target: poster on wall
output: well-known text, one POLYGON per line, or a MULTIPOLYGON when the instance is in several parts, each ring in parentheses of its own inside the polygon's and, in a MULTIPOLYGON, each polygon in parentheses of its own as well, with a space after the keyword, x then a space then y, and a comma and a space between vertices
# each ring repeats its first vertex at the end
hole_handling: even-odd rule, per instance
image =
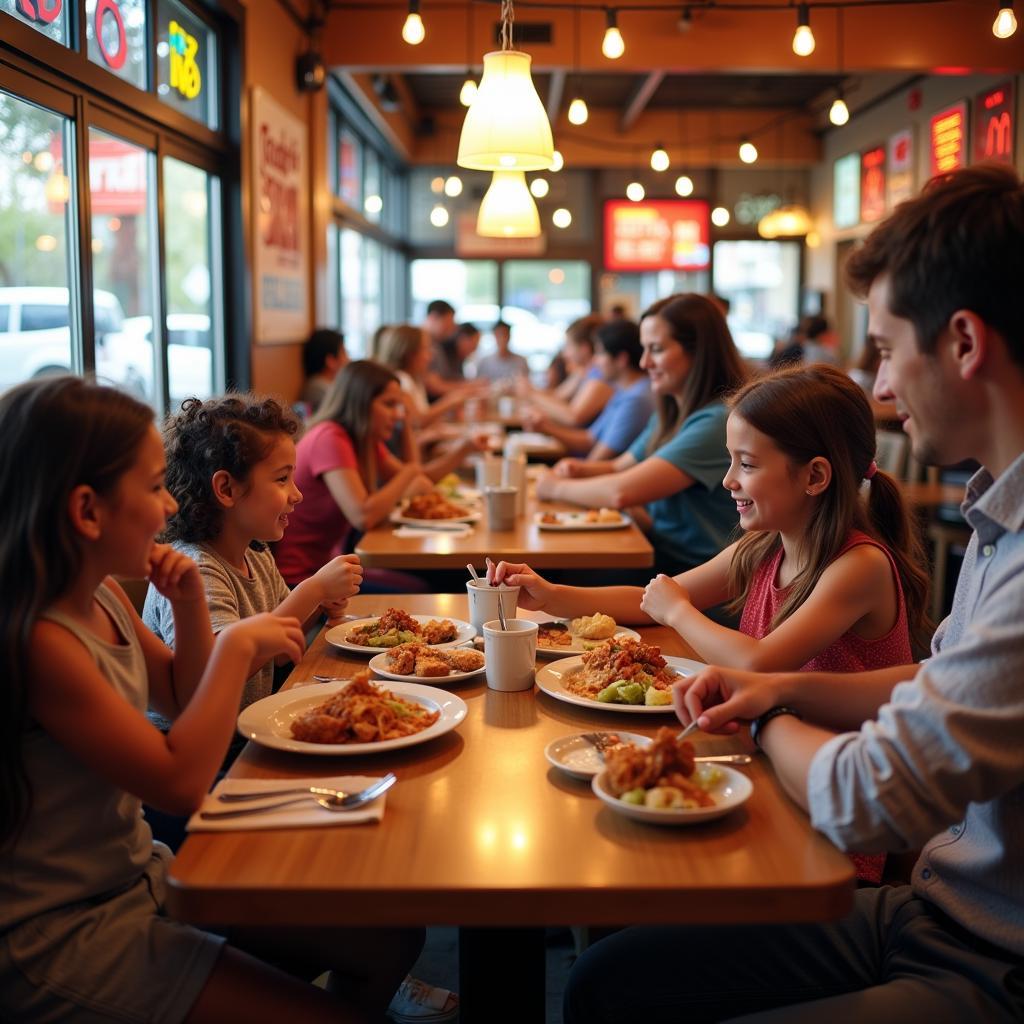
POLYGON ((860 209, 860 153, 852 153, 835 160, 833 174, 833 219, 835 229, 841 229, 853 227, 859 223, 860 209))
POLYGON ((710 206, 705 200, 651 200, 636 202, 625 200, 606 200, 604 207, 604 265, 606 270, 643 272, 661 270, 692 271, 708 269, 710 263, 710 206))
POLYGON ((1014 105, 1014 81, 1010 79, 978 95, 974 101, 974 131, 973 158, 974 162, 992 161, 1009 164, 1013 164, 1016 121, 1014 105))
POLYGON ((264 344, 290 343, 302 340, 310 331, 308 286, 309 276, 307 157, 306 126, 285 110, 260 88, 254 86, 252 94, 253 225, 254 341, 264 344))
POLYGON ((930 176, 950 173, 966 165, 967 161, 967 103, 965 99, 934 115, 930 121, 930 176))
POLYGON ((893 209, 896 205, 912 197, 916 192, 914 178, 914 147, 913 130, 908 128, 892 134, 888 140, 887 204, 889 211, 893 209))
POLYGON ((861 181, 860 220, 865 223, 877 222, 884 217, 886 208, 886 146, 879 145, 863 151, 861 155, 861 181))

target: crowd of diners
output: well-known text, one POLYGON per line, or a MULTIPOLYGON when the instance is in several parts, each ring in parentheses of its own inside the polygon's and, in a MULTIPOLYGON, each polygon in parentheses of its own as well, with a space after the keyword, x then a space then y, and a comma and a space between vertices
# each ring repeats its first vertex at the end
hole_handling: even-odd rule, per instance
POLYGON ((494 325, 495 352, 475 357, 481 332, 438 299, 422 323, 382 326, 366 359, 349 360, 338 332, 316 331, 305 346, 304 422, 284 400, 244 393, 189 400, 158 429, 150 409, 124 393, 71 376, 30 381, 0 396, 4 685, 0 724, 0 1018, 16 1020, 247 1020, 448 1021, 458 1015, 457 995, 408 975, 423 943, 422 929, 197 930, 164 914, 165 875, 186 819, 238 752, 232 738, 238 709, 273 692, 276 666, 301 658, 307 630, 341 620, 353 594, 423 592, 432 581, 410 573, 362 568, 353 540, 486 448, 486 438, 455 418, 499 392, 517 399, 525 426, 555 436, 569 453, 536 480, 538 498, 629 510, 654 546, 653 578, 592 588, 498 559, 489 578, 520 586, 520 606, 564 617, 604 610, 620 623, 672 628, 710 665, 672 689, 677 718, 713 734, 747 729, 811 824, 853 857, 858 880, 853 912, 833 924, 619 929, 586 949, 572 969, 564 1004, 566 1022, 873 1019, 1013 1021, 1024 1015, 1024 366, 1024 185, 1010 168, 982 165, 937 179, 873 230, 845 265, 846 285, 869 306, 869 356, 848 372, 815 357, 820 323, 779 351, 776 369, 752 370, 737 352, 719 301, 693 293, 663 297, 639 318, 587 316, 569 327, 559 365, 539 388, 503 323, 494 325), (898 482, 876 465, 874 416, 867 388, 894 408, 918 461, 940 465, 976 460, 962 510, 972 531, 949 617, 928 622, 928 564, 898 482), (149 589, 141 616, 115 578, 147 578, 149 589), (329 970, 326 988, 308 983, 329 970))

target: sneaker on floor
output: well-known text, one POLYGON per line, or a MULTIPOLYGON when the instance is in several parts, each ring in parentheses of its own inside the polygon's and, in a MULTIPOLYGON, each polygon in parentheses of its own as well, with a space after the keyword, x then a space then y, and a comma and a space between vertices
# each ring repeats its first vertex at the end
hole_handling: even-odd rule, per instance
POLYGON ((458 996, 446 989, 432 986, 418 979, 407 976, 392 999, 387 1011, 389 1017, 400 1024, 437 1024, 455 1019, 458 1014, 458 996))

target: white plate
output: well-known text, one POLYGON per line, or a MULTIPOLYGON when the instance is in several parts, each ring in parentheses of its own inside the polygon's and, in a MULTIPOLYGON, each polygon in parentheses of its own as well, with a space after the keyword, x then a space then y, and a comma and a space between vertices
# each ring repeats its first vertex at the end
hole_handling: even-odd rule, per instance
POLYGON ((290 729, 291 721, 347 685, 347 680, 329 683, 309 685, 276 693, 246 707, 238 717, 237 728, 242 736, 264 746, 285 751, 323 755, 357 755, 401 748, 429 741, 453 729, 462 722, 468 712, 465 702, 455 695, 430 686, 399 682, 388 682, 384 687, 394 693, 424 706, 429 710, 440 710, 440 716, 434 724, 417 733, 396 739, 369 743, 325 744, 300 741, 293 738, 290 729))
POLYGON ((395 524, 443 529, 446 524, 476 523, 482 519, 482 512, 479 508, 471 509, 463 516, 453 518, 433 519, 422 519, 405 516, 400 508, 393 511, 389 517, 389 521, 395 524))
MULTIPOLYGON (((546 746, 544 753, 549 763, 571 776, 583 780, 589 780, 604 770, 605 764, 594 745, 583 738, 582 734, 571 734, 552 741, 546 746)), ((649 737, 634 733, 614 730, 623 743, 630 743, 641 748, 649 746, 652 741, 649 737)))
MULTIPOLYGON (((654 706, 605 703, 576 695, 567 689, 565 683, 566 676, 582 667, 582 656, 571 658, 561 659, 539 669, 536 674, 536 681, 539 689, 558 700, 595 710, 635 714, 656 714, 673 713, 672 705, 654 706)), ((689 676, 705 668, 705 664, 689 659, 664 655, 667 666, 681 676, 689 676)))
MULTIPOLYGON (((379 619, 381 616, 373 616, 340 624, 329 629, 325 635, 326 642, 341 649, 355 653, 376 654, 393 649, 388 647, 373 647, 350 643, 347 638, 353 629, 379 619)), ((440 648, 456 647, 471 640, 476 636, 476 629, 469 623, 456 619, 449 619, 457 628, 456 640, 430 646, 440 648)), ((434 620, 442 620, 449 617, 443 616, 412 615, 411 618, 421 624, 434 620)))
POLYGON ((558 523, 548 523, 542 521, 544 513, 538 512, 534 516, 534 523, 540 530, 561 531, 604 531, 621 529, 630 525, 632 521, 629 516, 621 513, 619 521, 606 523, 586 521, 587 512, 560 512, 554 513, 558 519, 558 523))
MULTIPOLYGON (((542 646, 538 641, 537 656, 547 658, 558 658, 567 657, 577 653, 583 653, 605 641, 588 640, 572 635, 572 641, 569 645, 551 646, 542 646)), ((613 638, 642 640, 640 634, 634 630, 624 627, 617 627, 613 638)), ((546 620, 550 621, 569 621, 567 620, 546 620)))
POLYGON ((382 653, 373 657, 369 663, 369 667, 380 676, 390 680, 405 681, 420 684, 430 683, 436 685, 460 681, 474 677, 485 671, 485 664, 481 664, 480 668, 466 672, 450 671, 447 677, 421 677, 413 675, 404 675, 396 673, 387 667, 388 653, 382 653))
POLYGON ((708 791, 715 802, 715 806, 703 808, 670 808, 662 809, 627 803, 612 795, 605 787, 606 771, 594 776, 591 783, 593 792, 606 804, 618 813, 643 822, 662 825, 684 825, 707 821, 722 817, 744 803, 752 795, 753 785, 749 778, 737 770, 719 764, 713 766, 722 772, 721 780, 708 791))

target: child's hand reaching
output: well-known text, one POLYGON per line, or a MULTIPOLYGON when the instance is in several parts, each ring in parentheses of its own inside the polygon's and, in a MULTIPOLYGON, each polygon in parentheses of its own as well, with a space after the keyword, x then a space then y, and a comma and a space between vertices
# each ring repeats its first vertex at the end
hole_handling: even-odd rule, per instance
POLYGON ((327 600, 321 602, 321 608, 326 617, 326 623, 327 627, 332 627, 341 623, 347 618, 345 614, 349 601, 346 599, 333 601, 327 600))
POLYGON ((150 555, 148 579, 158 592, 173 604, 180 602, 206 601, 205 591, 196 562, 170 545, 164 544, 154 544, 150 555))
POLYGON ((279 656, 296 663, 301 659, 304 649, 304 635, 299 619, 292 617, 283 617, 270 613, 260 613, 240 620, 223 629, 218 637, 217 644, 230 637, 230 642, 240 643, 247 648, 250 664, 258 667, 279 656))
POLYGON ((320 604, 329 615, 328 605, 344 601, 358 593, 362 581, 363 571, 359 558, 354 554, 346 554, 333 558, 318 570, 314 577, 319 586, 320 604))
POLYGON ((689 593, 672 578, 664 574, 659 574, 647 584, 641 600, 641 609, 656 621, 672 627, 671 619, 678 608, 689 601, 689 593))

